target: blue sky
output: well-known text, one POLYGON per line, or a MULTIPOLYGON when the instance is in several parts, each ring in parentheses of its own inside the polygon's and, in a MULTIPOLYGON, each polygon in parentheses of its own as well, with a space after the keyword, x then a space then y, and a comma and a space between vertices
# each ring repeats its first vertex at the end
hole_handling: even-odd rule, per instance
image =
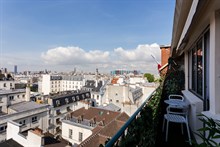
MULTIPOLYGON (((18 65, 18 70, 44 70, 44 69, 61 71, 59 70, 70 71, 75 67, 80 70, 87 71, 95 71, 95 68, 99 68, 104 71, 108 71, 112 69, 119 68, 138 69, 152 72, 156 71, 151 69, 154 65, 152 58, 144 57, 141 60, 141 55, 149 56, 149 50, 158 50, 158 45, 165 45, 170 44, 171 40, 173 18, 175 1, 173 0, 52 0, 0 0, 1 17, 0 21, 1 25, 1 39, 0 66, 6 66, 9 70, 13 70, 13 65, 18 65), (139 64, 147 64, 142 66, 139 64)), ((159 62, 160 55, 158 51, 153 51, 153 54, 159 62)))

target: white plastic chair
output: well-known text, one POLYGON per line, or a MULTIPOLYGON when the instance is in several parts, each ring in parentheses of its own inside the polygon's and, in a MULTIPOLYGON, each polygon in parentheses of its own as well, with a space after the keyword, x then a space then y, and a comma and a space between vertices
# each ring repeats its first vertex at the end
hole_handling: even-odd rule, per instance
POLYGON ((189 130, 188 119, 188 108, 183 108, 185 109, 179 108, 173 108, 169 106, 167 108, 167 114, 164 115, 163 126, 163 132, 164 130, 165 120, 167 121, 166 130, 166 143, 168 139, 168 132, 169 126, 169 122, 177 123, 181 123, 181 125, 182 135, 183 133, 183 126, 182 124, 186 124, 187 131, 190 145, 191 145, 191 138, 189 130), (180 112, 178 112, 171 110, 173 109, 181 109, 184 111, 180 112))
POLYGON ((184 97, 181 95, 180 95, 173 94, 169 95, 168 99, 171 100, 169 99, 181 100, 179 101, 184 101, 184 97))

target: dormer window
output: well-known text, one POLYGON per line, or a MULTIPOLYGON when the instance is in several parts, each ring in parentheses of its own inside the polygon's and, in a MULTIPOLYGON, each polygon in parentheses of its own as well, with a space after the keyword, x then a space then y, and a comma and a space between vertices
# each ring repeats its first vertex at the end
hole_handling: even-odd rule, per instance
POLYGON ((67 98, 65 98, 66 105, 67 104, 69 103, 69 99, 67 98))
POLYGON ((86 96, 87 98, 91 96, 90 95, 89 93, 86 93, 86 96))
POLYGON ((76 96, 76 98, 79 102, 80 99, 79 96, 76 96))
POLYGON ((82 93, 82 98, 85 99, 85 95, 83 94, 82 93))
POLYGON ((60 101, 58 100, 56 100, 56 105, 59 106, 60 105, 60 101))
POLYGON ((77 101, 76 100, 75 96, 72 97, 73 102, 77 101))

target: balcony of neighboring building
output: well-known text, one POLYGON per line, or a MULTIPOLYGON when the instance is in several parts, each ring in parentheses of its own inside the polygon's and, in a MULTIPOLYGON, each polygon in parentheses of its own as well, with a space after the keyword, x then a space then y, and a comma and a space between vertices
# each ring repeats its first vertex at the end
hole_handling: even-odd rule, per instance
POLYGON ((60 110, 56 110, 56 115, 58 116, 62 114, 60 110))
POLYGON ((66 108, 67 112, 72 112, 72 109, 69 107, 66 108))
POLYGON ((62 134, 62 130, 58 127, 57 126, 55 135, 62 134))
POLYGON ((61 125, 61 123, 60 119, 56 119, 56 123, 57 125, 61 125))

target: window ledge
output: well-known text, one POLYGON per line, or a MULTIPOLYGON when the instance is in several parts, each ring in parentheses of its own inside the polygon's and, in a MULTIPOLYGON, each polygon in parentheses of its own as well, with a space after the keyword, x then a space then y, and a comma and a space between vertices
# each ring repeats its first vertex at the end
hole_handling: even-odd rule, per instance
POLYGON ((220 114, 215 114, 209 111, 203 111, 202 114, 204 114, 206 116, 215 120, 219 120, 220 122, 220 114))
POLYGON ((34 121, 34 122, 31 123, 34 124, 38 123, 38 121, 34 121))
POLYGON ((203 101, 195 95, 189 91, 187 90, 182 90, 182 92, 185 98, 188 100, 189 104, 194 105, 198 103, 203 103, 203 101))

